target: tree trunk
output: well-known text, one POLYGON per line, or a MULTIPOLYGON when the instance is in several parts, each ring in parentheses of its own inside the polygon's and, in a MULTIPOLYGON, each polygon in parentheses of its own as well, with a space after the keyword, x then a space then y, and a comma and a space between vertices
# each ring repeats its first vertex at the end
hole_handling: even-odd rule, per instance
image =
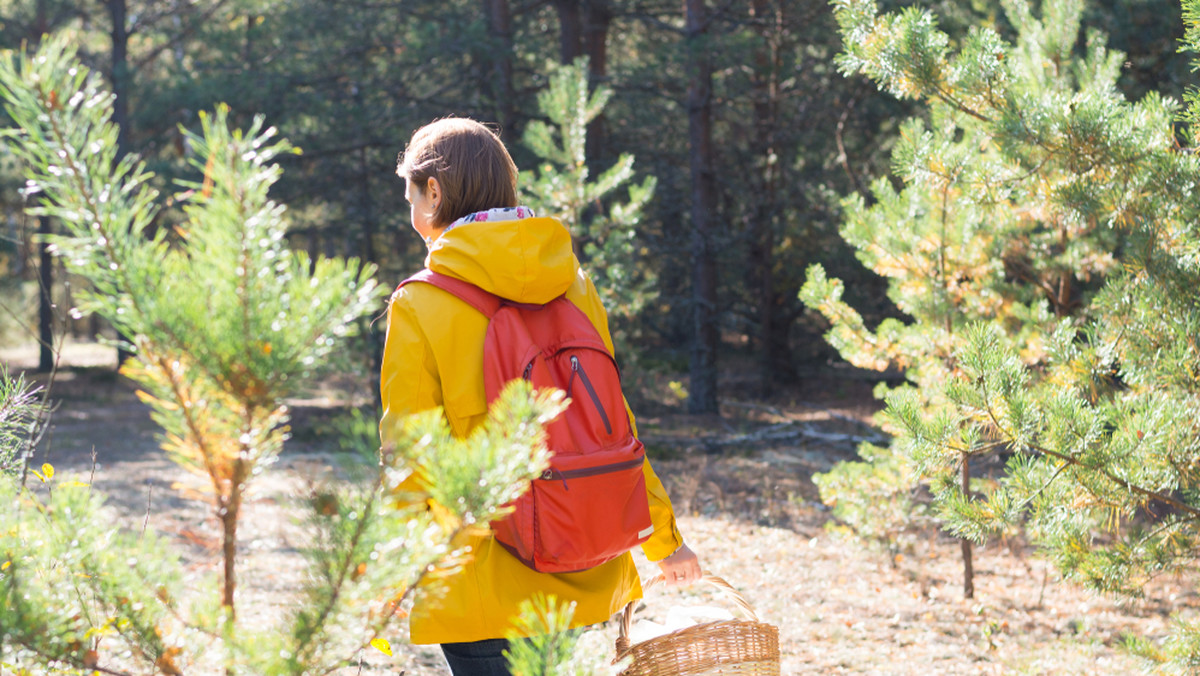
MULTIPOLYGON (((39 372, 49 372, 53 367, 53 311, 52 302, 53 274, 53 258, 44 237, 52 232, 52 223, 48 216, 39 216, 38 232, 41 239, 38 243, 39 261, 39 372)), ((31 43, 40 42, 41 37, 49 31, 48 9, 45 0, 37 0, 34 31, 36 35, 31 43)))
POLYGON ((560 27, 560 62, 564 64, 570 64, 583 53, 583 29, 581 11, 581 0, 554 0, 554 7, 559 17, 560 27))
MULTIPOLYGON (((127 24, 127 0, 107 0, 111 24, 111 65, 110 80, 114 95, 112 122, 117 126, 117 148, 116 161, 119 161, 131 152, 131 125, 129 117, 129 102, 131 86, 128 58, 128 48, 129 36, 127 24)), ((118 347, 117 356, 118 369, 132 353, 118 347)), ((122 335, 119 340, 126 342, 130 338, 122 335)))
POLYGON ((376 263, 376 253, 374 248, 375 226, 375 213, 371 188, 371 180, 372 172, 369 161, 368 152, 366 148, 359 149, 360 176, 359 183, 361 188, 360 205, 362 212, 361 245, 358 254, 364 263, 376 263))
POLYGON ((222 524, 222 548, 223 570, 222 605, 224 616, 223 634, 227 642, 225 676, 235 676, 233 641, 237 637, 236 586, 237 533, 242 502, 242 487, 246 479, 244 463, 239 459, 235 464, 235 470, 227 493, 217 498, 218 516, 222 524))
POLYGON ((112 121, 118 127, 117 158, 121 158, 130 152, 129 109, 129 75, 128 52, 127 7, 126 0, 106 0, 112 25, 111 34, 111 69, 110 80, 115 96, 112 121))
MULTIPOLYGON (((961 547, 963 560, 964 588, 964 597, 970 599, 974 597, 972 543, 964 537, 961 541, 961 547)), ((962 463, 962 489, 965 495, 970 496, 970 456, 963 456, 962 463)))
POLYGON ((717 353, 719 338, 717 323, 717 267, 713 249, 712 232, 716 209, 716 184, 713 173, 711 116, 712 102, 712 68, 707 41, 707 10, 704 0, 686 0, 685 7, 689 70, 689 80, 687 100, 692 203, 693 341, 690 364, 689 412, 695 414, 713 414, 718 412, 717 391, 717 353))
POLYGON ((241 492, 238 486, 233 486, 229 495, 221 497, 218 502, 219 507, 218 514, 222 524, 223 585, 222 590, 222 604, 225 608, 230 622, 236 618, 235 605, 236 578, 237 534, 241 503, 241 492))
POLYGON ((770 0, 751 0, 751 17, 756 29, 758 41, 754 54, 755 67, 752 75, 753 109, 753 130, 752 151, 761 168, 754 183, 757 194, 750 198, 755 202, 750 214, 750 245, 749 268, 754 277, 752 289, 757 296, 760 392, 765 397, 779 379, 776 328, 778 309, 774 278, 774 236, 778 219, 778 166, 776 140, 779 56, 776 38, 779 34, 780 10, 772 11, 770 0))
MULTIPOLYGON (((790 343, 791 329, 800 314, 795 307, 789 306, 788 294, 776 292, 772 295, 774 299, 771 324, 765 338, 770 342, 770 365, 772 369, 771 379, 775 384, 796 382, 799 377, 794 354, 790 343)), ((774 285, 774 274, 772 281, 774 285)))
MULTIPOLYGON (((589 63, 589 80, 593 88, 607 81, 607 39, 613 16, 613 11, 609 0, 587 0, 585 8, 585 16, 583 28, 583 47, 589 63)), ((586 155, 589 162, 602 161, 607 165, 604 150, 607 146, 605 117, 602 112, 587 126, 586 155)))
POLYGON ((245 18, 245 30, 242 59, 244 66, 247 70, 252 72, 255 70, 254 53, 254 41, 255 35, 254 30, 258 17, 256 14, 250 13, 245 18))
POLYGON ((54 368, 53 329, 53 257, 45 237, 53 232, 51 220, 48 216, 39 216, 40 249, 39 262, 39 362, 38 371, 49 372, 54 368))
POLYGON ((509 0, 484 0, 489 30, 498 45, 497 49, 490 50, 486 57, 491 60, 491 67, 483 76, 488 79, 485 90, 491 92, 503 139, 507 142, 515 141, 516 98, 513 77, 513 53, 511 15, 509 0))
POLYGON ((35 44, 40 42, 42 36, 46 34, 49 30, 49 24, 47 2, 46 0, 37 0, 35 11, 34 31, 35 35, 31 36, 30 42, 35 44))
MULTIPOLYGON (((251 454, 249 446, 243 442, 239 448, 239 458, 234 461, 227 485, 221 485, 215 503, 218 518, 222 525, 223 582, 221 600, 225 623, 222 629, 228 643, 226 651, 227 660, 225 672, 226 676, 234 676, 235 651, 230 649, 237 634, 236 590, 237 586, 236 561, 238 550, 238 540, 237 535, 245 485, 249 477, 250 464, 243 459, 251 454)), ((247 436, 254 427, 249 413, 243 431, 247 436)))

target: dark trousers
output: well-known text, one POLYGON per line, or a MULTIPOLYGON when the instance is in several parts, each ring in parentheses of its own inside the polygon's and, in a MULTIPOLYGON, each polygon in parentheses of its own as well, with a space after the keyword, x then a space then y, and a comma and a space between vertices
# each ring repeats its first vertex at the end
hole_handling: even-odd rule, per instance
POLYGON ((504 639, 490 639, 473 642, 453 643, 440 644, 453 676, 511 676, 503 651, 508 648, 508 641, 504 639))

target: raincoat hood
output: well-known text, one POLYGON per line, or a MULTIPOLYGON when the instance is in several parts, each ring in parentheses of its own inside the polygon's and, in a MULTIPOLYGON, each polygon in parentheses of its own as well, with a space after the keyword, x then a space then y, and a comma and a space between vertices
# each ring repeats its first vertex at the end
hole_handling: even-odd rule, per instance
POLYGON ((579 263, 574 254, 570 232, 557 219, 546 217, 530 217, 514 220, 468 222, 450 227, 434 242, 426 259, 426 265, 430 270, 469 282, 493 294, 520 303, 544 304, 564 294, 574 281, 579 269, 579 263))

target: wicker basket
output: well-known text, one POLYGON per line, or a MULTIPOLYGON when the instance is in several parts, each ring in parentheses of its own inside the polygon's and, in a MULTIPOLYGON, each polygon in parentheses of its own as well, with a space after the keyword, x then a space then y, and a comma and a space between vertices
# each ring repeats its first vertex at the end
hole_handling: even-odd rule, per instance
MULTIPOLYGON (((633 661, 621 676, 714 676, 719 675, 756 676, 780 676, 780 656, 777 627, 759 621, 757 615, 741 595, 720 577, 704 576, 703 581, 724 591, 747 616, 747 620, 725 620, 694 625, 629 646, 634 602, 630 602, 624 609, 617 646, 617 661, 631 655, 633 661)), ((662 581, 662 575, 655 577, 646 585, 647 589, 662 581)))

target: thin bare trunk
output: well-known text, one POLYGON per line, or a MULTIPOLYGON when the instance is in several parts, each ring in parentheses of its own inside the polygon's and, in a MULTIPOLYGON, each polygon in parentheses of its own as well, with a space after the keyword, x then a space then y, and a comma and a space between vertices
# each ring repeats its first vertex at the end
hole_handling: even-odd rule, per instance
MULTIPOLYGON (((949 246, 948 238, 949 234, 949 195, 950 183, 943 188, 943 197, 941 209, 941 238, 939 252, 939 274, 942 285, 943 299, 946 305, 946 313, 944 317, 944 328, 948 336, 954 335, 954 323, 953 318, 956 308, 951 301, 950 292, 948 264, 946 253, 949 246)), ((972 547, 970 540, 961 537, 960 543, 963 562, 964 598, 974 598, 972 547)), ((970 497, 970 455, 964 453, 962 457, 961 486, 964 496, 970 497)), ((958 371, 954 356, 946 356, 947 366, 953 373, 958 371)))
POLYGON ((687 98, 692 205, 693 331, 690 370, 689 412, 695 414, 713 414, 718 412, 717 391, 717 353, 719 342, 717 322, 717 268, 712 240, 716 210, 716 184, 713 173, 711 116, 712 110, 712 67, 707 39, 707 10, 705 0, 686 0, 685 8, 689 66, 689 81, 687 98))
POLYGON ((39 216, 39 233, 40 237, 39 271, 39 371, 47 373, 54 369, 53 331, 53 257, 45 237, 52 233, 52 222, 48 216, 39 216))
MULTIPOLYGON (((1070 270, 1064 270, 1059 273, 1059 277, 1057 287, 1053 301, 1055 306, 1055 312, 1057 317, 1064 317, 1068 315, 1070 310, 1072 289, 1072 274, 1070 270)), ((1060 228, 1060 246, 1064 251, 1067 246, 1069 234, 1065 225, 1060 228)))
MULTIPOLYGON (((37 244, 39 252, 39 361, 39 372, 50 372, 54 367, 53 350, 53 310, 52 306, 53 270, 53 258, 48 244, 43 238, 52 232, 52 224, 49 217, 41 216, 38 220, 38 233, 42 239, 37 244)), ((46 0, 38 0, 36 7, 35 28, 38 40, 49 30, 46 0)))
POLYGON ((491 33, 499 45, 498 49, 489 50, 487 58, 491 59, 491 69, 483 75, 489 79, 484 90, 491 92, 501 127, 501 132, 506 141, 514 140, 514 127, 516 116, 513 64, 513 42, 511 13, 509 0, 484 0, 485 8, 491 33))
POLYGON ((559 17, 560 27, 560 63, 569 64, 582 54, 583 42, 583 31, 581 11, 581 0, 554 0, 554 7, 559 17))
MULTIPOLYGON (((613 11, 609 0, 587 0, 583 30, 583 47, 589 63, 589 79, 594 88, 607 80, 607 44, 609 31, 613 17, 613 11)), ((604 150, 607 145, 605 117, 602 112, 587 126, 586 155, 590 165, 592 161, 603 159, 604 150)))
POLYGON ((749 223, 750 253, 749 267, 755 279, 752 287, 757 296, 759 331, 760 392, 765 396, 779 377, 775 335, 778 308, 774 284, 774 236, 777 225, 778 197, 778 163, 775 139, 778 102, 777 78, 779 66, 778 46, 776 37, 779 33, 779 9, 773 12, 769 0, 752 0, 751 17, 757 28, 758 40, 754 55, 755 67, 752 75, 753 129, 752 152, 760 165, 749 223))
POLYGON ((254 70, 254 41, 255 33, 254 28, 259 18, 253 14, 248 14, 245 18, 245 36, 243 48, 243 64, 249 70, 254 70))
POLYGON ((222 604, 225 608, 231 622, 235 616, 236 566, 237 544, 237 531, 241 502, 241 488, 235 485, 230 488, 230 493, 219 500, 219 515, 223 528, 223 568, 224 578, 222 598, 222 604))
MULTIPOLYGON (((238 544, 237 533, 243 496, 243 489, 248 476, 248 462, 238 458, 234 463, 229 485, 217 500, 218 516, 222 524, 223 538, 222 548, 223 568, 222 604, 225 622, 223 633, 227 642, 226 653, 229 659, 225 671, 226 676, 232 676, 236 673, 232 660, 234 649, 233 643, 237 637, 236 589, 237 585, 236 564, 238 544)), ((247 455, 248 449, 243 446, 241 455, 247 455)), ((247 429, 253 428, 248 421, 247 429)))
MULTIPOLYGON (((131 89, 131 76, 128 58, 128 49, 129 35, 127 23, 127 0, 107 0, 111 24, 111 65, 110 80, 114 94, 112 122, 117 126, 117 148, 116 161, 119 161, 131 152, 131 123, 129 115, 129 101, 131 89)), ((133 354, 122 348, 118 348, 117 357, 118 367, 133 354)), ((128 341, 128 337, 121 336, 122 342, 128 341)))
MULTIPOLYGON (((963 560, 964 590, 964 597, 969 599, 974 597, 972 549, 972 542, 964 537, 961 541, 961 547, 963 560)), ((962 462, 962 489, 965 495, 969 495, 970 487, 970 457, 964 455, 962 462)))
POLYGON ((364 148, 359 150, 360 176, 359 182, 361 190, 360 205, 363 213, 362 224, 362 242, 358 253, 363 263, 376 262, 376 253, 374 248, 375 226, 375 213, 370 181, 372 174, 367 150, 364 148))
POLYGON ((130 88, 130 78, 128 58, 128 44, 127 11, 126 0, 108 0, 107 5, 109 10, 111 25, 111 68, 110 79, 115 97, 113 104, 113 123, 118 126, 117 157, 122 157, 130 152, 129 96, 130 88))

